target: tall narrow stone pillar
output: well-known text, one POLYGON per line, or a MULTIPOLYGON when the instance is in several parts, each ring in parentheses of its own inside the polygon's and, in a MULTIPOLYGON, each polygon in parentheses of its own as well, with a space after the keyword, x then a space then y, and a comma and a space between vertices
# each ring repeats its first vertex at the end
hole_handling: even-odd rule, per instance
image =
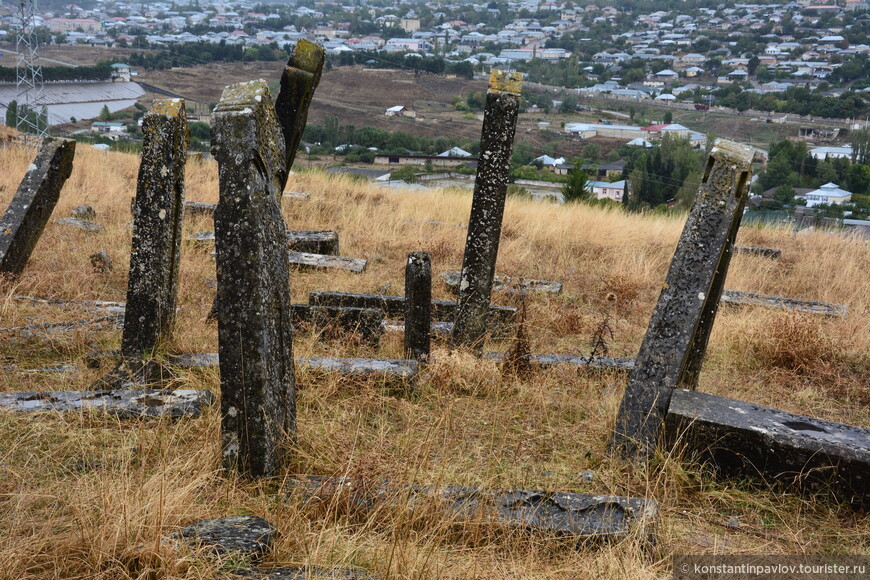
POLYGON ((747 193, 754 152, 750 147, 719 139, 711 151, 698 195, 685 225, 659 299, 627 385, 610 442, 610 448, 626 457, 647 458, 657 442, 670 402, 673 390, 695 380, 701 364, 729 263, 732 244, 738 228, 747 193), (691 379, 687 375, 687 369, 695 369, 691 379))
POLYGON ((285 458, 286 446, 295 431, 295 397, 292 343, 287 231, 279 206, 283 178, 286 174, 284 140, 265 80, 227 86, 213 114, 212 153, 218 161, 220 196, 214 215, 216 242, 219 357, 222 399, 221 404, 224 465, 250 477, 275 476, 285 458))
POLYGON ((458 305, 451 340, 453 346, 466 345, 481 349, 486 329, 488 312, 497 257, 512 154, 512 149, 521 96, 522 77, 521 73, 508 73, 496 70, 491 73, 481 136, 481 146, 460 281, 458 305))
POLYGON ((45 138, 35 159, 28 169, 17 191, 0 222, 0 274, 18 275, 23 271, 59 198, 60 192, 65 182, 71 174, 76 144, 74 140, 45 138))
MULTIPOLYGON (((275 103, 275 107, 285 140, 285 168, 289 172, 295 157, 307 120, 308 110, 315 91, 320 81, 325 58, 325 52, 322 46, 303 39, 297 42, 289 58, 281 78, 280 90, 275 103)), ((283 188, 278 193, 279 197, 283 193, 283 188)))
POLYGON ((185 105, 183 99, 157 100, 144 116, 142 127, 144 140, 133 210, 134 221, 126 306, 121 350, 123 357, 146 357, 171 330, 175 316, 182 231, 184 192, 184 172, 189 136, 185 105))
POLYGON ((409 253, 405 271, 405 314, 404 347, 405 357, 423 361, 428 359, 430 353, 431 311, 431 261, 429 253, 423 252, 409 253))

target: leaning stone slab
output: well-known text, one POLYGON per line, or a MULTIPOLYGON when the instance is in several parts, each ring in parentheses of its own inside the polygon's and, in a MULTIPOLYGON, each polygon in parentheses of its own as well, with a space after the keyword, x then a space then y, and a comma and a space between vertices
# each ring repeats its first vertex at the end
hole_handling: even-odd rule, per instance
MULTIPOLYGON (((631 358, 605 357, 589 357, 559 354, 529 354, 526 358, 534 365, 543 369, 562 365, 605 370, 631 371, 635 365, 635 359, 631 358)), ((483 358, 498 361, 504 360, 504 353, 496 352, 484 353, 483 358)))
MULTIPOLYGON (((336 372, 353 376, 385 376, 408 379, 416 375, 418 368, 416 361, 403 359, 336 358, 320 357, 297 357, 295 362, 298 367, 331 372, 336 372)), ((219 358, 217 353, 196 353, 170 357, 169 363, 184 368, 206 368, 219 366, 219 358)))
POLYGON ((489 490, 480 488, 448 485, 443 487, 398 485, 345 478, 310 478, 294 481, 296 496, 307 505, 315 505, 335 499, 346 501, 362 511, 390 505, 411 510, 421 508, 440 509, 445 516, 462 521, 476 519, 535 532, 552 533, 574 537, 580 540, 618 540, 634 533, 647 540, 652 540, 658 516, 658 503, 650 499, 534 490, 489 490))
MULTIPOLYGON (((563 286, 561 282, 555 281, 514 278, 496 275, 494 277, 492 291, 521 292, 539 292, 555 294, 561 294, 563 286)), ((455 294, 459 294, 461 275, 460 271, 454 270, 449 270, 443 272, 440 276, 448 290, 455 294)))
POLYGON ((288 254, 286 249, 287 229, 278 203, 287 177, 284 139, 265 80, 227 86, 212 116, 212 152, 218 163, 220 197, 215 213, 218 335, 220 360, 223 465, 247 477, 270 477, 278 474, 286 459, 287 443, 296 432, 295 387, 288 254))
POLYGON ((753 255, 763 257, 774 259, 780 259, 782 254, 782 249, 775 249, 759 247, 735 246, 734 251, 739 254, 753 255))
POLYGON ((172 536, 194 546, 206 547, 218 555, 234 555, 247 557, 254 562, 259 561, 270 549, 277 534, 276 528, 265 519, 254 516, 235 516, 216 519, 204 520, 195 523, 180 530, 172 536))
POLYGON ((99 410, 125 418, 158 417, 178 418, 184 416, 198 417, 205 407, 213 403, 214 397, 211 392, 203 390, 182 390, 168 391, 149 389, 127 390, 72 391, 37 393, 0 393, 0 409, 7 409, 15 411, 61 411, 99 410))
POLYGON ((289 251, 288 258, 291 265, 303 267, 309 267, 321 269, 337 269, 350 271, 356 273, 362 273, 366 268, 368 261, 364 259, 300 252, 289 251))
POLYGON ((870 429, 862 428, 794 414, 759 405, 698 392, 679 389, 673 393, 666 421, 666 435, 670 444, 685 445, 688 451, 701 460, 710 462, 722 477, 758 477, 790 487, 794 486, 808 491, 834 495, 838 500, 855 504, 865 509, 870 508, 870 429))
MULTIPOLYGON (((292 165, 307 121, 309 107, 320 81, 325 60, 325 51, 322 46, 300 38, 295 46, 287 62, 281 77, 279 94, 275 100, 275 110, 281 126, 285 143, 285 166, 288 173, 292 165)), ((283 183, 279 195, 283 189, 283 183)))
POLYGON ((842 304, 828 303, 747 292, 725 290, 722 295, 721 302, 730 304, 745 305, 754 305, 785 309, 824 315, 834 317, 845 317, 848 312, 848 306, 842 304))
MULTIPOLYGON (((328 291, 311 291, 309 295, 309 304, 315 305, 348 306, 367 308, 381 308, 387 316, 395 318, 403 318, 405 314, 405 297, 379 294, 352 293, 328 291)), ((490 316, 495 325, 504 325, 513 323, 516 319, 517 307, 494 305, 489 305, 490 316)), ((451 320, 455 314, 457 306, 457 301, 432 300, 432 317, 436 320, 451 320)))
POLYGON ((76 142, 71 140, 46 138, 42 143, 36 158, 27 171, 0 222, 0 274, 18 275, 23 271, 59 198, 60 192, 66 180, 71 175, 76 142))
POLYGON ((77 228, 88 233, 98 233, 104 230, 104 226, 85 220, 74 218, 61 218, 53 221, 58 224, 65 225, 77 228))
POLYGON ((170 334, 175 318, 182 233, 184 190, 184 174, 189 136, 185 105, 182 99, 157 100, 144 116, 142 127, 144 139, 133 210, 134 224, 129 269, 124 329, 122 334, 121 351, 125 357, 146 357, 170 334))
MULTIPOLYGON (((288 231, 288 241, 289 249, 298 252, 336 256, 339 254, 339 245, 338 232, 331 230, 300 230, 296 231, 288 231)), ((213 243, 215 239, 214 231, 200 231, 192 234, 187 240, 196 243, 213 243)))

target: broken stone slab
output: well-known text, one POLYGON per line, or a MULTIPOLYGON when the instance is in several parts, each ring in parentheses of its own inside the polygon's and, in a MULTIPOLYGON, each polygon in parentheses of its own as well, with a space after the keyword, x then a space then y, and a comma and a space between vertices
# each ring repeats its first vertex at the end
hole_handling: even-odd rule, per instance
MULTIPOLYGON (((407 379, 414 377, 418 371, 417 361, 402 359, 339 358, 317 357, 299 357, 295 359, 296 366, 309 369, 336 372, 353 376, 386 376, 407 379)), ((217 353, 195 353, 173 356, 168 359, 168 363, 184 368, 206 368, 219 366, 219 357, 217 353)))
POLYGON ((72 169, 76 142, 72 140, 45 138, 35 159, 28 169, 0 222, 0 274, 18 275, 23 271, 44 229, 59 198, 60 192, 72 169))
POLYGON ((126 357, 147 357, 164 340, 170 335, 175 320, 183 220, 184 176, 189 135, 185 104, 182 99, 156 100, 143 118, 142 128, 144 139, 133 210, 134 223, 126 300, 125 320, 121 344, 122 354, 126 357))
POLYGON ((346 501, 359 510, 370 510, 387 504, 413 511, 418 508, 441 509, 446 516, 460 520, 476 519, 535 532, 552 533, 574 537, 578 540, 619 540, 633 533, 651 542, 654 538, 654 529, 658 519, 658 505, 653 499, 533 490, 490 490, 474 487, 447 485, 441 487, 397 484, 342 478, 310 477, 291 481, 295 486, 294 495, 307 505, 315 505, 335 499, 346 501))
MULTIPOLYGON (((555 294, 559 294, 562 292, 563 284, 557 281, 539 280, 518 278, 497 275, 494 276, 492 290, 495 291, 504 291, 512 293, 519 292, 541 292, 555 294)), ((461 274, 459 270, 448 270, 443 272, 440 276, 448 290, 455 294, 459 294, 461 274)))
POLYGON ((114 314, 123 314, 127 305, 123 302, 88 300, 76 300, 57 298, 44 299, 35 297, 20 295, 16 295, 14 299, 23 301, 27 301, 36 304, 54 305, 65 306, 75 306, 96 312, 104 312, 114 314))
POLYGON ((516 126, 521 100, 522 73, 492 70, 486 100, 472 204, 462 264, 460 289, 451 340, 453 346, 468 346, 478 350, 482 348, 488 322, 493 280, 498 252, 516 126))
POLYGON ((839 500, 854 504, 864 509, 870 508, 870 429, 803 416, 751 403, 678 388, 672 396, 666 422, 666 437, 670 445, 682 445, 693 456, 714 466, 721 477, 759 477, 766 481, 817 493, 831 494, 839 500))
MULTIPOLYGON (((430 328, 430 334, 434 336, 441 335, 448 335, 451 333, 453 326, 453 322, 441 321, 432 321, 430 328)), ((384 325, 384 332, 405 332, 405 322, 401 320, 385 320, 384 325)))
POLYGON ((55 411, 62 412, 86 410, 98 410, 125 418, 159 417, 178 418, 185 416, 199 417, 206 406, 214 403, 214 397, 210 391, 186 389, 167 391, 152 389, 79 391, 12 393, 0 393, 0 408, 16 411, 55 411))
POLYGON ((224 518, 204 520, 197 522, 179 530, 173 537, 198 547, 205 547, 218 555, 237 555, 246 557, 253 562, 257 562, 269 551, 277 534, 276 528, 265 519, 254 516, 234 516, 224 518))
POLYGON ((18 369, 16 372, 40 374, 63 374, 72 373, 77 371, 77 367, 73 365, 57 365, 55 366, 38 368, 28 369, 18 369))
POLYGON ((777 249, 758 247, 736 246, 734 248, 735 252, 739 254, 752 255, 774 259, 780 259, 782 254, 782 249, 777 249))
MULTIPOLYGON (((531 363, 540 368, 548 368, 563 365, 605 370, 631 371, 635 365, 635 359, 631 358, 607 357, 590 357, 561 354, 530 354, 525 357, 531 363)), ((504 353, 498 352, 488 352, 483 355, 484 359, 502 361, 505 357, 504 353)))
POLYGON ((89 258, 93 272, 99 274, 107 274, 114 270, 113 262, 108 254, 104 251, 100 251, 90 255, 89 258))
POLYGON ((311 195, 310 193, 302 192, 284 192, 283 195, 284 198, 302 200, 309 200, 311 195))
POLYGON ((650 459, 661 433, 672 393, 675 388, 696 385, 721 296, 748 191, 755 149, 718 138, 708 156, 705 171, 694 203, 684 226, 653 314, 623 396, 609 445, 610 449, 625 458, 650 459))
POLYGON ((74 218, 61 218, 54 220, 55 223, 74 227, 88 233, 98 233, 104 230, 104 226, 85 220, 74 218))
POLYGON ((217 206, 217 204, 204 202, 192 201, 184 201, 183 204, 185 214, 191 216, 203 216, 212 217, 217 206))
MULTIPOLYGON (((289 249, 298 252, 335 256, 339 255, 339 243, 338 232, 331 230, 300 230, 287 232, 289 249)), ((192 234, 187 240, 196 243, 213 243, 215 239, 214 231, 200 231, 192 234)))
MULTIPOLYGON (((395 318, 403 318, 405 314, 405 297, 388 295, 326 291, 311 291, 309 295, 309 304, 315 305, 348 306, 367 308, 381 308, 387 316, 395 318)), ((512 306, 490 305, 489 310, 490 316, 495 325, 510 325, 516 320, 517 308, 512 306)), ((451 320, 455 314, 457 306, 457 301, 432 300, 432 317, 436 320, 451 320)))
POLYGON ((294 325, 303 322, 310 324, 319 330, 328 330, 336 327, 346 332, 357 333, 365 340, 377 343, 384 332, 384 314, 382 309, 324 306, 314 306, 303 304, 292 304, 291 308, 294 325))
POLYGON ((300 567, 286 567, 270 569, 256 569, 240 572, 242 578, 253 580, 375 580, 376 577, 364 571, 360 570, 341 568, 326 568, 314 566, 304 566, 300 567))
POLYGON ((366 269, 367 263, 366 259, 353 258, 302 252, 296 252, 292 251, 288 253, 288 258, 291 265, 303 267, 310 267, 322 269, 336 269, 347 270, 356 273, 361 273, 366 269))
POLYGON ((8 333, 11 334, 17 334, 23 337, 30 337, 40 334, 50 334, 62 332, 68 332, 86 328, 94 329, 103 328, 115 328, 120 329, 123 324, 123 314, 114 314, 110 315, 75 321, 47 322, 15 327, 0 328, 0 335, 8 333))
POLYGON ((96 218, 96 212, 91 205, 79 205, 74 208, 71 212, 70 217, 89 221, 93 222, 96 218))
POLYGON ((721 302, 730 304, 743 305, 754 305, 785 309, 824 315, 834 317, 845 317, 848 312, 848 306, 841 304, 821 302, 754 293, 729 290, 725 290, 722 295, 721 302))
POLYGON ((224 466, 246 477, 269 477, 277 475, 286 460, 288 438, 292 440, 296 431, 295 376, 292 348, 292 317, 290 305, 290 278, 287 248, 287 229, 278 203, 287 178, 284 136, 265 79, 226 86, 212 116, 212 152, 218 164, 219 202, 215 212, 218 335, 221 394, 221 429, 224 466))

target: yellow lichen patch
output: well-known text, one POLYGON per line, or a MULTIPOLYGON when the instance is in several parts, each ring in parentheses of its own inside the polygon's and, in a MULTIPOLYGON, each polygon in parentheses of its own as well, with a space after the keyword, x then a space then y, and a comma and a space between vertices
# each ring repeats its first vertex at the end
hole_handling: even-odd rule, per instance
POLYGON ((489 85, 489 90, 494 91, 521 94, 523 77, 522 73, 495 70, 490 74, 489 85))
POLYGON ((316 73, 322 65, 324 58, 324 50, 321 45, 302 39, 297 42, 297 43, 291 56, 288 62, 288 66, 298 68, 311 73, 316 73))
POLYGON ((754 158, 755 151, 751 147, 727 140, 723 139, 716 139, 711 155, 715 158, 727 162, 736 163, 743 171, 750 166, 754 158))
POLYGON ((149 112, 153 114, 159 114, 174 117, 185 115, 185 103, 184 99, 163 99, 161 100, 155 100, 149 112))

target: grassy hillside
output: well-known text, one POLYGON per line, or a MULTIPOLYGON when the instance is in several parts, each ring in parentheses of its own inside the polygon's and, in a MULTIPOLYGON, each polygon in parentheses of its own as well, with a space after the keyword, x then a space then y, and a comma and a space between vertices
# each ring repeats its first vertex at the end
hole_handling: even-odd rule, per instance
MULTIPOLYGON (((520 377, 436 342, 432 364, 411 388, 298 370, 299 433, 288 474, 344 475, 406 482, 439 483, 648 496, 661 502, 658 546, 648 553, 634 537, 605 547, 575 547, 562 540, 458 524, 442 516, 383 511, 367 518, 339 508, 315 511, 284 500, 282 481, 245 483, 220 470, 218 406, 201 418, 176 421, 118 421, 97 415, 0 413, 0 578, 207 578, 238 567, 239 562, 216 562, 160 539, 196 519, 252 513, 276 523, 282 535, 266 562, 271 565, 359 566, 382 578, 669 578, 671 554, 726 553, 870 553, 870 517, 822 500, 751 487, 745 482, 715 482, 705 469, 680 463, 676 454, 664 454, 646 471, 610 462, 604 451, 627 375, 560 368, 520 377), (732 530, 724 524, 737 515, 741 524, 732 530)), ((850 317, 835 320, 758 308, 723 307, 717 318, 699 390, 841 422, 870 427, 870 247, 864 242, 828 233, 745 227, 737 243, 783 249, 781 261, 738 255, 733 261, 726 288, 848 304, 850 317)), ((682 218, 638 216, 580 206, 561 206, 514 199, 507 201, 498 273, 564 281, 565 291, 559 297, 528 296, 528 322, 532 352, 588 354, 600 338, 611 356, 636 355, 682 227, 682 218)), ((306 172, 292 176, 287 190, 311 192, 310 201, 284 200, 284 213, 290 229, 337 229, 343 255, 369 258, 365 274, 294 272, 291 279, 293 302, 306 302, 309 290, 325 289, 403 294, 404 258, 409 251, 431 251, 434 274, 460 267, 466 229, 426 222, 467 222, 471 194, 444 190, 425 193, 386 190, 348 179, 306 172)), ((82 147, 53 216, 64 217, 78 204, 92 204, 105 231, 93 235, 50 222, 22 276, 0 286, 0 328, 42 321, 77 320, 93 316, 73 306, 37 306, 13 298, 17 295, 124 301, 130 246, 130 199, 135 193, 137 157, 82 147), (88 256, 102 249, 116 264, 110 274, 93 273, 88 256)), ((89 369, 84 360, 91 350, 118 348, 119 330, 84 330, 66 333, 0 334, 0 392, 84 389, 108 369, 89 369), (74 373, 48 374, 22 371, 62 364, 76 365, 74 373)), ((211 248, 186 245, 183 249, 177 332, 167 348, 177 352, 216 351, 216 326, 204 321, 213 300, 215 274, 211 248)), ((387 334, 377 349, 352 339, 325 340, 306 330, 293 336, 296 355, 400 357, 401 334, 387 334)), ((0 148, 0 211, 7 205, 35 152, 11 146, 0 148)), ((218 196, 216 164, 192 161, 187 168, 187 199, 215 202, 218 196)), ((174 386, 219 391, 218 370, 182 372, 174 386)), ((184 225, 187 232, 212 229, 210 218, 194 218, 184 225)), ((513 296, 499 293, 493 302, 515 304, 513 296)), ((487 350, 505 350, 511 343, 488 343, 487 350)), ((439 283, 434 296, 449 297, 439 283)))

